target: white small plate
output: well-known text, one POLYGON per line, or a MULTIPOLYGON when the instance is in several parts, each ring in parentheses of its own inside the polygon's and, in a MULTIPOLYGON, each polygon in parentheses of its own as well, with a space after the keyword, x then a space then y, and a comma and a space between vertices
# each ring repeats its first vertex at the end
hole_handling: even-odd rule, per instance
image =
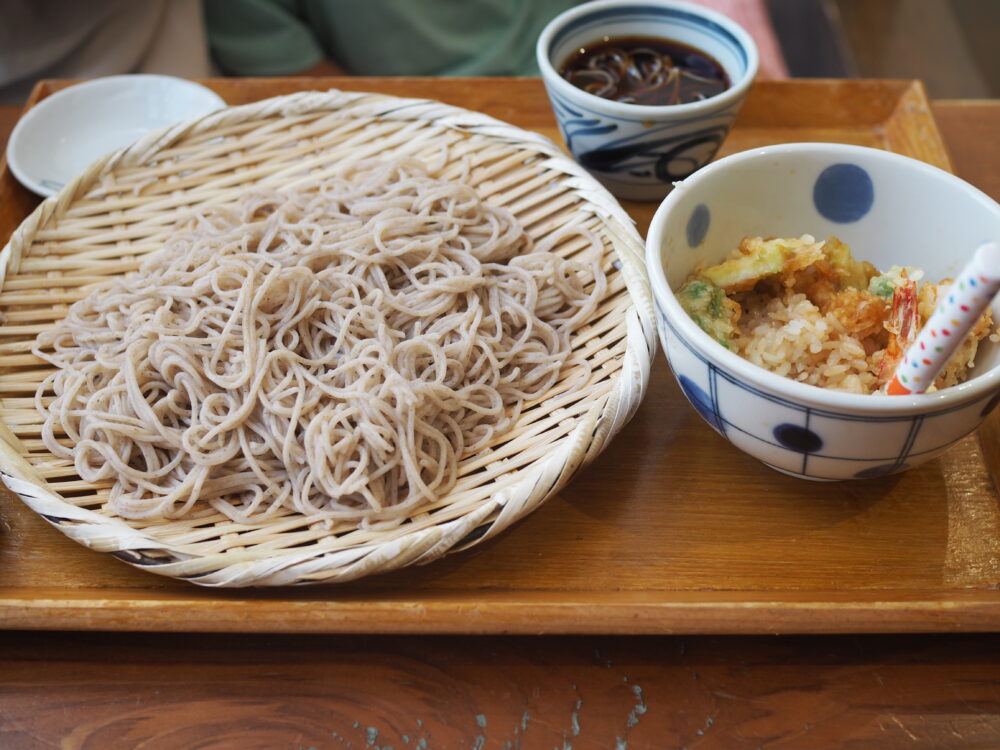
POLYGON ((187 80, 168 76, 143 74, 104 77, 77 84, 45 98, 25 114, 16 125, 8 141, 7 160, 12 173, 25 187, 42 196, 52 196, 100 156, 131 143, 150 131, 225 107, 225 102, 211 90, 187 80))

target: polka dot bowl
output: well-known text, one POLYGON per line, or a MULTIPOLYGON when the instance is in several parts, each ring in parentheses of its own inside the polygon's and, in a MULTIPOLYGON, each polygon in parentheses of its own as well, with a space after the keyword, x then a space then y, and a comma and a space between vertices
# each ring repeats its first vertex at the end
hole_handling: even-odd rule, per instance
MULTIPOLYGON (((1000 400, 1000 345, 985 341, 968 382, 934 393, 903 396, 857 395, 810 386, 763 370, 731 352, 702 331, 679 306, 673 294, 699 263, 716 264, 732 251, 744 236, 837 236, 849 245, 854 255, 884 270, 894 264, 921 267, 932 281, 955 276, 981 242, 1000 239, 1000 205, 951 174, 909 158, 874 149, 836 144, 804 143, 761 148, 719 159, 676 186, 654 215, 647 240, 646 260, 657 308, 657 323, 665 354, 684 394, 709 425, 740 449, 778 471, 813 480, 859 479, 904 471, 937 456, 977 427, 1000 400)), ((1000 321, 1000 303, 993 301, 993 315, 1000 321)))

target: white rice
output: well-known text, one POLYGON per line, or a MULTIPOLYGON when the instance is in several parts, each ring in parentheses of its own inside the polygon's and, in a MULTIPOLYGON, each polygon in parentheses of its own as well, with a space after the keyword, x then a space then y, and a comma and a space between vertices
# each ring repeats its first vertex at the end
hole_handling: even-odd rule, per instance
POLYGON ((760 306, 746 306, 740 322, 740 334, 735 343, 737 353, 754 363, 772 372, 802 382, 826 388, 870 395, 875 390, 877 366, 881 353, 869 357, 862 342, 847 332, 835 315, 825 315, 803 294, 792 294, 784 298, 772 298, 760 306))

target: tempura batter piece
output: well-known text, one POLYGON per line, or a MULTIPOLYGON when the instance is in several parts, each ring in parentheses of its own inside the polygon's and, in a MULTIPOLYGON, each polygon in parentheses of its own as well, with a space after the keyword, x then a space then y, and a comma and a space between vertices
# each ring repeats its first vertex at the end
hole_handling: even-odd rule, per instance
POLYGON ((791 251, 782 241, 773 241, 750 244, 745 239, 740 246, 740 254, 705 270, 701 275, 728 293, 732 293, 752 289, 758 281, 783 271, 791 251))
MULTIPOLYGON (((924 273, 919 268, 894 266, 881 273, 870 263, 854 259, 847 245, 834 236, 819 242, 808 234, 797 238, 745 237, 727 260, 696 273, 678 293, 678 298, 695 322, 722 344, 764 368, 806 382, 853 392, 875 393, 889 381, 951 280, 938 284, 920 283, 924 273)), ((962 343, 934 384, 938 390, 965 381, 974 362, 979 342, 995 329, 988 310, 962 343)))
POLYGON ((730 294, 752 289, 758 282, 777 276, 785 286, 806 294, 818 304, 843 287, 866 288, 870 278, 878 273, 871 264, 857 261, 852 257, 848 247, 834 236, 821 243, 808 234, 797 238, 774 238, 746 237, 740 243, 738 252, 725 261, 703 271, 701 275, 730 294))
POLYGON ((820 308, 823 313, 834 316, 843 327, 848 334, 870 344, 871 351, 885 345, 886 331, 883 323, 887 313, 888 303, 884 299, 865 290, 854 288, 846 288, 833 294, 825 305, 820 308))
POLYGON ((685 283, 677 293, 677 300, 696 324, 727 348, 731 348, 731 342, 737 332, 737 323, 742 314, 740 305, 728 297, 722 289, 706 279, 694 279, 685 283))
POLYGON ((854 259, 848 246, 835 237, 829 237, 823 245, 827 257, 840 278, 841 286, 859 289, 867 289, 871 279, 879 274, 874 265, 868 262, 854 259))

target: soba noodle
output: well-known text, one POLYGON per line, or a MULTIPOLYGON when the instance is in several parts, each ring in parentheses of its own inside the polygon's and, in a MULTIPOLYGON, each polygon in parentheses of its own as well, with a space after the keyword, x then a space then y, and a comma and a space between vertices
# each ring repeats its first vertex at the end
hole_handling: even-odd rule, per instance
POLYGON ((36 339, 35 353, 58 368, 37 392, 45 445, 58 457, 72 458, 79 476, 90 482, 113 481, 109 509, 128 519, 177 518, 204 501, 235 521, 254 522, 286 508, 314 517, 393 523, 446 493, 456 483, 459 458, 482 449, 511 426, 527 401, 548 392, 571 356, 570 333, 592 314, 606 287, 596 238, 584 261, 567 260, 532 244, 510 212, 484 204, 470 186, 431 178, 416 161, 361 164, 336 178, 283 192, 253 192, 234 204, 203 212, 134 273, 100 286, 71 306, 64 320, 36 339))

